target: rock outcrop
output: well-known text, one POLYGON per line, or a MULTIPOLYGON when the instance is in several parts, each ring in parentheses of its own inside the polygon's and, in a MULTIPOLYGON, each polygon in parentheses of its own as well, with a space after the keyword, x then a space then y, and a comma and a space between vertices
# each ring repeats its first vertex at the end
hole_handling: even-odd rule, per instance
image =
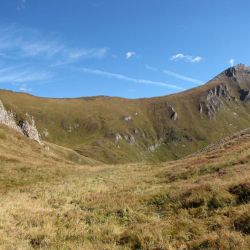
POLYGON ((128 135, 124 135, 124 139, 125 139, 127 143, 131 144, 135 144, 136 142, 136 140, 134 136, 130 134, 126 134, 128 135))
POLYGON ((245 78, 245 77, 250 75, 250 67, 247 66, 243 64, 238 64, 238 65, 231 67, 224 71, 224 73, 227 77, 232 78, 236 81, 240 81, 245 78))
POLYGON ((131 145, 136 143, 136 137, 135 139, 134 135, 130 134, 120 135, 122 134, 116 133, 115 136, 115 143, 117 147, 120 147, 120 142, 124 139, 128 144, 132 144, 131 145))
POLYGON ((205 113, 209 116, 210 119, 214 117, 220 108, 224 106, 224 101, 227 100, 229 101, 232 100, 228 86, 220 85, 219 85, 209 90, 205 98, 199 105, 199 112, 202 113, 204 112, 205 113))
POLYGON ((171 119, 175 121, 178 119, 178 115, 174 108, 171 106, 169 106, 170 116, 171 119))
POLYGON ((33 140, 37 141, 40 144, 42 144, 38 131, 35 124, 34 118, 26 114, 27 120, 17 121, 16 118, 15 114, 11 111, 7 111, 4 106, 1 100, 0 101, 0 124, 3 124, 10 128, 15 130, 20 133, 28 137, 33 140))
POLYGON ((118 132, 115 136, 115 143, 118 147, 120 142, 120 140, 121 142, 123 138, 122 137, 118 132))
POLYGON ((28 119, 24 121, 19 123, 21 125, 19 125, 24 135, 25 135, 31 139, 38 142, 39 144, 43 144, 41 142, 40 134, 38 132, 36 127, 34 118, 29 116, 30 115, 26 114, 27 118, 28 119), (30 122, 27 121, 30 120, 30 122))
POLYGON ((132 121, 132 117, 130 116, 126 116, 128 117, 124 117, 124 121, 128 122, 131 121, 132 121))
POLYGON ((10 128, 15 130, 21 133, 22 133, 22 131, 20 127, 16 124, 14 112, 13 114, 11 111, 7 111, 4 106, 1 100, 0 101, 0 124, 3 124, 10 128))

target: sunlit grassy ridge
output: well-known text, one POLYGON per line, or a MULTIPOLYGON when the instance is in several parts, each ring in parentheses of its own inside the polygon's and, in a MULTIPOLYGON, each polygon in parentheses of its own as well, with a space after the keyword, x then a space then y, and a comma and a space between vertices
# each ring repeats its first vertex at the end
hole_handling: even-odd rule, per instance
POLYGON ((250 249, 250 181, 249 177, 250 169, 250 134, 249 130, 237 135, 209 148, 202 152, 180 160, 161 164, 133 164, 101 166, 86 166, 73 163, 67 159, 63 160, 52 152, 48 152, 21 136, 12 133, 2 126, 0 136, 0 150, 5 153, 1 154, 0 167, 0 187, 1 197, 0 220, 0 249, 7 249, 250 249))

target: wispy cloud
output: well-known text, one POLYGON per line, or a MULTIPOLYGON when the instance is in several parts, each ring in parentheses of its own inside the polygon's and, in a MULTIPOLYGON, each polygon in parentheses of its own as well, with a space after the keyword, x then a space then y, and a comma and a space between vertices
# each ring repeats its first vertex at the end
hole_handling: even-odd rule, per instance
POLYGON ((229 63, 232 68, 235 64, 235 58, 234 60, 233 58, 229 60, 229 63))
POLYGON ((40 71, 35 69, 29 68, 12 67, 8 67, 6 68, 2 68, 0 71, 0 83, 13 83, 11 84, 18 83, 23 83, 41 81, 47 80, 53 77, 52 73, 44 71, 40 71))
POLYGON ((101 59, 105 57, 107 53, 107 48, 101 48, 97 49, 93 48, 94 49, 70 49, 65 50, 62 56, 62 59, 58 60, 53 66, 63 65, 66 64, 70 64, 82 59, 101 59))
POLYGON ((56 38, 48 36, 49 35, 45 36, 36 30, 26 28, 15 25, 9 25, 5 26, 0 26, 0 54, 4 54, 10 56, 14 56, 19 59, 26 58, 35 58, 40 60, 44 59, 49 60, 47 59, 53 60, 54 63, 72 63, 80 60, 91 59, 101 59, 105 56, 107 52, 107 48, 78 48, 70 47, 65 43, 56 38))
POLYGON ((169 88, 177 90, 184 90, 183 88, 176 85, 170 84, 163 82, 149 80, 139 79, 134 78, 121 74, 109 72, 97 69, 85 68, 75 68, 74 66, 74 69, 79 71, 82 72, 97 75, 115 79, 131 82, 135 83, 148 85, 152 85, 169 88))
MULTIPOLYGON (((43 34, 36 30, 21 26, 12 24, 13 25, 0 25, 0 57, 1 61, 0 76, 0 83, 13 84, 18 87, 21 83, 22 92, 29 89, 23 85, 26 84, 46 81, 57 75, 57 70, 51 66, 72 64, 88 59, 99 60, 105 57, 107 53, 107 48, 77 48, 69 46, 59 38, 48 34, 43 34)), ((25 4, 26 0, 22 3, 25 4)))
POLYGON ((20 84, 18 87, 19 91, 27 93, 30 92, 32 92, 32 89, 30 87, 29 88, 27 84, 20 84))
POLYGON ((126 59, 129 59, 135 56, 136 54, 136 52, 132 51, 128 51, 126 54, 126 59))
POLYGON ((170 60, 175 61, 182 61, 180 60, 192 63, 197 63, 203 60, 204 59, 200 56, 198 56, 186 55, 182 53, 177 53, 179 54, 173 55, 170 59, 170 60))
POLYGON ((193 78, 171 71, 167 70, 161 70, 157 68, 152 66, 146 65, 146 69, 150 70, 151 71, 159 71, 167 75, 175 78, 178 79, 185 81, 194 83, 198 84, 202 84, 203 82, 203 81, 193 78))
POLYGON ((163 73, 175 78, 189 82, 195 83, 197 84, 201 84, 204 83, 200 80, 196 79, 186 76, 185 76, 181 74, 176 73, 168 70, 163 70, 163 73))

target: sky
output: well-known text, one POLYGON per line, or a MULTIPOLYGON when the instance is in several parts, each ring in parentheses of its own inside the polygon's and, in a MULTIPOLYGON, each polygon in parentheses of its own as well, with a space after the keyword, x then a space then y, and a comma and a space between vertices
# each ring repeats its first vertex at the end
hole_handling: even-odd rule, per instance
POLYGON ((131 98, 137 98, 167 95, 178 92, 204 84, 226 68, 239 63, 250 65, 250 14, 250 0, 112 0, 0 0, 0 88, 29 93, 33 95, 47 97, 74 97, 104 95, 131 98))

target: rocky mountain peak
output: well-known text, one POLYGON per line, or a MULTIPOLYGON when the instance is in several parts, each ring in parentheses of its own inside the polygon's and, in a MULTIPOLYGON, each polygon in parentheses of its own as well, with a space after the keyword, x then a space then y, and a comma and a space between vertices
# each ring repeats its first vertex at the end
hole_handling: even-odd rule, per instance
POLYGON ((245 75, 250 75, 250 67, 249 67, 244 64, 240 64, 236 65, 225 70, 224 73, 227 77, 232 78, 232 77, 236 79, 240 76, 245 75))

